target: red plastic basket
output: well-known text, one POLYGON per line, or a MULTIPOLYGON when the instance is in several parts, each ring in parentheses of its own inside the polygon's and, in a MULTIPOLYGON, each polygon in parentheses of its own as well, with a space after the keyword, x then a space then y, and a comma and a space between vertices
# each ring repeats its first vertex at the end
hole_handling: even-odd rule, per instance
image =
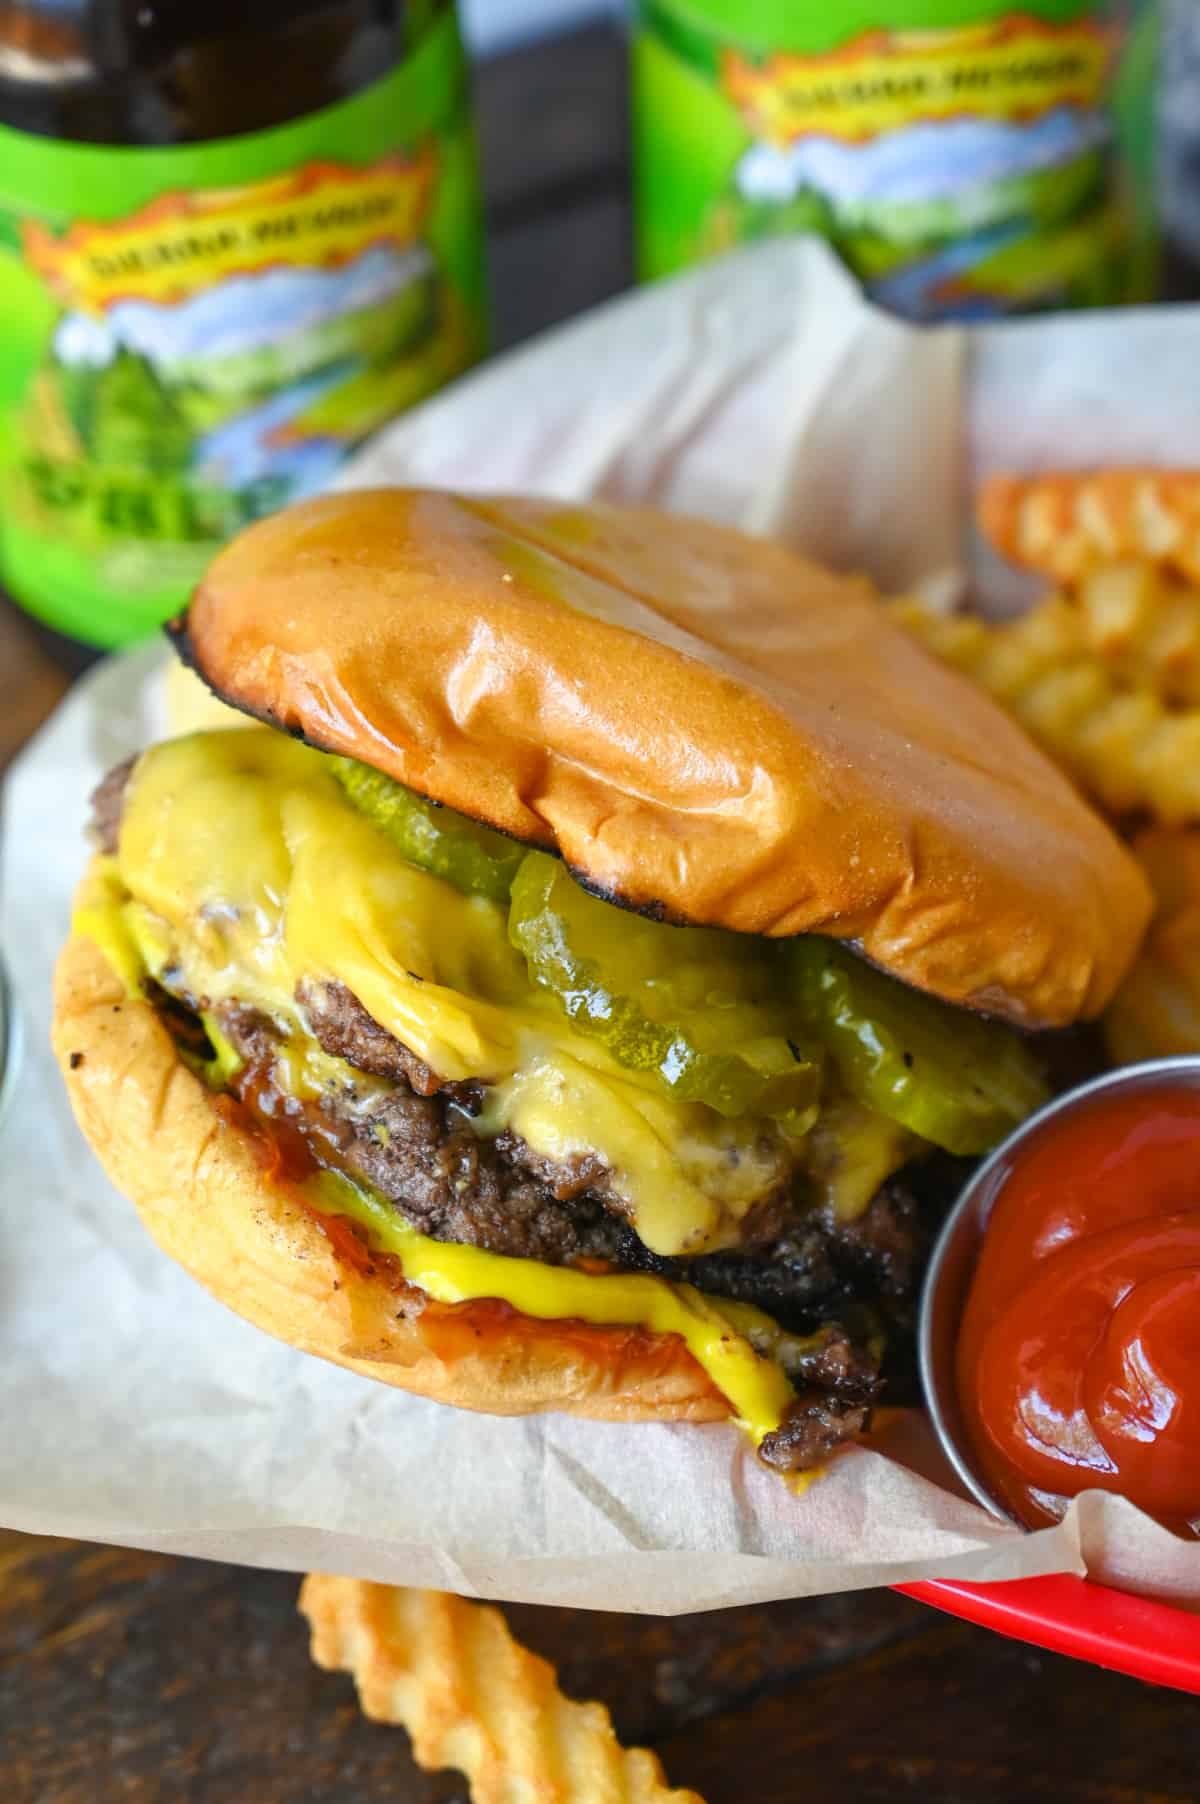
POLYGON ((1168 1604, 1138 1597, 1067 1574, 983 1584, 943 1580, 899 1586, 895 1589, 942 1610, 1031 1645, 1062 1653, 1156 1684, 1200 1695, 1200 1616, 1168 1604))

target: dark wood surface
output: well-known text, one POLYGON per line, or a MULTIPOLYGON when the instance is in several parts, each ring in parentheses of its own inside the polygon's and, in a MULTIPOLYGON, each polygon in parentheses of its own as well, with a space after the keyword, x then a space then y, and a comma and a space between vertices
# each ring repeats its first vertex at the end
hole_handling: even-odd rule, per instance
MULTIPOLYGON (((568 1692, 606 1699, 625 1738, 656 1746, 674 1783, 694 1786, 713 1804, 896 1804, 1195 1804, 1200 1798, 1200 1703, 1003 1641, 884 1591, 665 1621, 514 1607, 509 1619, 530 1645, 558 1662, 568 1692)), ((168 1804, 446 1804, 466 1798, 461 1780, 418 1774, 401 1733, 364 1722, 347 1679, 310 1666, 293 1576, 0 1533, 0 1798, 7 1804, 168 1804)), ((626 285, 629 273, 622 51, 613 37, 589 32, 560 45, 498 59, 481 74, 480 97, 497 343, 511 343, 626 285)), ((25 740, 65 688, 80 654, 40 634, 0 601, 0 767, 25 740)))
MULTIPOLYGON (((657 1748, 674 1783, 692 1785, 714 1804, 897 1804, 1193 1804, 1200 1795, 1200 1703, 1030 1650, 945 1618, 893 1593, 873 1592, 665 1621, 519 1607, 507 1613, 525 1642, 556 1661, 570 1694, 605 1698, 625 1739, 657 1748)), ((445 1804, 466 1799, 460 1779, 417 1772, 401 1731, 368 1724, 357 1712, 350 1679, 311 1667, 293 1577, 153 1555, 0 1535, 0 1794, 8 1804, 169 1804, 445 1804)))

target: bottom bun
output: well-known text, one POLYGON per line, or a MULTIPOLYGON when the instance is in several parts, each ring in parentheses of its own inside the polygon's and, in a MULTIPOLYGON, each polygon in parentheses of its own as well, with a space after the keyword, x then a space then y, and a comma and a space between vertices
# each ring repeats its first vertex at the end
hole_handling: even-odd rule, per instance
POLYGON ((60 955, 55 981, 53 1040, 77 1120, 111 1180, 135 1203, 153 1239, 216 1297, 271 1336, 369 1377, 445 1403, 500 1415, 556 1410, 610 1420, 720 1420, 730 1407, 677 1336, 570 1321, 538 1321, 495 1301, 442 1305, 395 1276, 385 1260, 368 1269, 338 1251, 316 1217, 284 1185, 268 1183, 255 1135, 222 1112, 218 1100, 186 1066, 156 1010, 146 1001, 132 1000, 96 944, 76 935, 60 955))

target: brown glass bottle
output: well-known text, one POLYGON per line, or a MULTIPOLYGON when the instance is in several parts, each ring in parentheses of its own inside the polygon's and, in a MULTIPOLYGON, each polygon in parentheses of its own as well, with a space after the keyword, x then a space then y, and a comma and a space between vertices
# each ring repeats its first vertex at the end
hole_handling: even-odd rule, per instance
POLYGON ((102 645, 146 633, 182 601, 218 543, 249 520, 323 486, 358 441, 471 362, 483 346, 481 234, 466 77, 452 0, 0 0, 0 578, 25 606, 60 629, 102 645))
POLYGON ((229 137, 287 122, 345 98, 388 72, 446 7, 448 0, 407 5, 401 0, 58 0, 0 0, 0 120, 15 128, 73 142, 118 145, 167 145, 229 137))

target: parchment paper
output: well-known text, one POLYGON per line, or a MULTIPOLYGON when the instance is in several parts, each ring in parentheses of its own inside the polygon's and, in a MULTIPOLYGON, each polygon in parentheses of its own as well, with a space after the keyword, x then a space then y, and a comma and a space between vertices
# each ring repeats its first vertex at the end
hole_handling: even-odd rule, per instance
MULTIPOLYGON (((108 1187, 74 1127, 46 1041, 52 960, 66 930, 89 788, 111 764, 162 731, 162 654, 155 646, 105 665, 78 687, 18 763, 8 784, 1 933, 23 1038, 0 1138, 0 1520, 14 1527, 292 1569, 319 1569, 510 1599, 664 1613, 931 1576, 989 1578, 1088 1568, 1136 1588, 1200 1600, 1200 1548, 1175 1541, 1123 1503, 1091 1495, 1058 1528, 1027 1536, 996 1522, 950 1490, 919 1415, 897 1417, 875 1451, 852 1451, 800 1500, 757 1465, 733 1429, 480 1418, 410 1398, 274 1344, 209 1298, 148 1241, 131 1206, 108 1187)), ((917 332, 870 313, 820 246, 780 243, 617 302, 486 369, 386 433, 360 460, 351 478, 640 499, 774 532, 838 565, 866 569, 889 590, 917 584, 946 601, 962 590, 973 552, 964 528, 967 483, 989 468, 1134 458, 1200 462, 1200 314, 1188 310, 992 328, 917 332)))

